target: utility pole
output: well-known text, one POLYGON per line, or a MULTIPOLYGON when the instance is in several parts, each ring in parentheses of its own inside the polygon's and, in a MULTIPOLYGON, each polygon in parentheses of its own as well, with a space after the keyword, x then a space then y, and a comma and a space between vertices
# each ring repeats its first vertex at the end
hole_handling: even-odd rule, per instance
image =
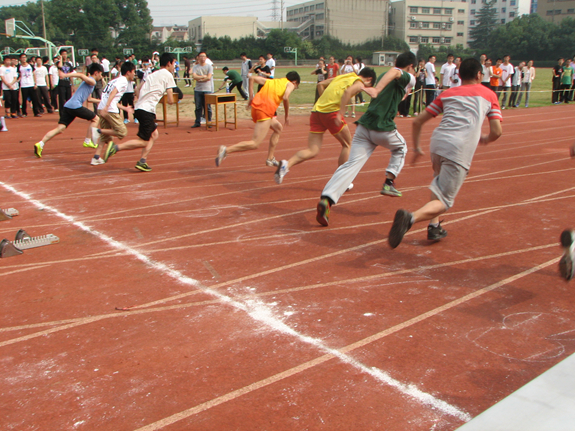
POLYGON ((280 27, 283 31, 284 25, 284 19, 283 21, 284 14, 284 10, 285 4, 284 0, 281 0, 280 13, 280 27))
MULTIPOLYGON (((42 19, 43 27, 43 37, 46 41, 47 40, 46 35, 46 26, 45 21, 44 4, 44 0, 41 0, 42 19)), ((48 47, 47 43, 45 43, 45 47, 47 48, 48 47)), ((50 53, 49 56, 50 57, 51 57, 50 53)))

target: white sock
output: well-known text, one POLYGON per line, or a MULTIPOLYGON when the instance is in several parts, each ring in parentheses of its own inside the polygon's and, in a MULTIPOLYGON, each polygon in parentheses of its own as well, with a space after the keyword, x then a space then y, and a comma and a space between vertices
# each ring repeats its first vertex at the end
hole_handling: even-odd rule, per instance
POLYGON ((439 225, 439 223, 429 223, 429 226, 431 226, 435 228, 437 228, 439 225))
POLYGON ((90 143, 91 141, 91 139, 89 138, 85 138, 85 142, 84 140, 85 143, 90 143))
POLYGON ((45 144, 43 143, 45 142, 41 141, 39 143, 41 147, 42 148, 43 148, 45 144))
POLYGON ((0 123, 2 127, 1 127, 2 129, 6 128, 5 117, 1 116, 3 117, 0 117, 0 123))

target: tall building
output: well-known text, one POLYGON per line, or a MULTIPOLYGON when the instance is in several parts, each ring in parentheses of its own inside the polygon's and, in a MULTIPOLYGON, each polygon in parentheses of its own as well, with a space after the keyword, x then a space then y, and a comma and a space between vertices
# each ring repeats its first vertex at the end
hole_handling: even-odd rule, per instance
POLYGON ((419 44, 428 44, 436 46, 447 46, 460 45, 467 46, 468 30, 468 5, 465 1, 433 0, 402 0, 391 3, 389 24, 390 34, 405 41, 413 52, 417 52, 419 44))
MULTIPOLYGON (((537 0, 496 0, 491 6, 497 10, 496 18, 498 24, 505 24, 512 21, 516 18, 522 15, 531 13, 530 10, 535 1, 535 9, 537 9, 537 0)), ((469 31, 477 24, 476 17, 479 11, 487 2, 487 0, 469 0, 470 4, 469 9, 469 31)))
POLYGON ((575 19, 575 0, 539 0, 536 8, 537 8, 536 12, 545 20, 559 24, 565 17, 569 16, 575 19))
POLYGON ((328 35, 338 39, 345 43, 358 44, 370 40, 383 38, 387 32, 388 6, 388 0, 314 0, 287 7, 286 12, 286 18, 287 24, 296 29, 298 34, 304 39, 313 39, 328 35))
POLYGON ((201 16, 189 21, 188 26, 189 40, 194 43, 200 44, 204 36, 208 34, 213 37, 217 37, 228 36, 232 39, 238 39, 242 37, 252 36, 261 38, 266 37, 270 30, 276 28, 281 28, 282 22, 266 22, 260 21, 255 17, 212 16, 201 16))

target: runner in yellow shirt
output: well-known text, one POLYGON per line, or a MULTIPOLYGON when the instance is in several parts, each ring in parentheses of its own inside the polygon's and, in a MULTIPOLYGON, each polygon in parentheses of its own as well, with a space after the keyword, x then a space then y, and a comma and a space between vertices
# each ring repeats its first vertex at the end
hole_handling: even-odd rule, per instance
POLYGON ((288 160, 281 161, 275 174, 276 183, 281 184, 285 176, 292 166, 313 158, 318 154, 322 146, 324 133, 327 129, 343 146, 338 161, 338 167, 348 160, 352 140, 351 133, 343 117, 350 99, 354 97, 366 87, 371 87, 376 79, 376 72, 371 68, 363 68, 358 75, 354 72, 338 76, 318 83, 318 92, 320 96, 313 108, 310 118, 310 131, 308 139, 308 148, 299 151, 288 160))
POLYGON ((275 160, 274 154, 283 126, 276 118, 275 113, 280 104, 283 102, 285 113, 285 126, 289 125, 289 97, 292 91, 298 88, 300 81, 300 76, 296 71, 287 72, 286 78, 276 79, 268 79, 258 76, 251 76, 249 80, 249 93, 250 97, 249 102, 252 112, 252 118, 255 124, 253 136, 251 140, 247 141, 243 141, 228 148, 223 145, 219 147, 217 156, 215 160, 216 166, 220 166, 223 160, 228 154, 257 149, 265 138, 270 128, 273 132, 270 138, 268 156, 266 163, 267 166, 278 166, 279 163, 275 160), (254 83, 263 85, 262 89, 252 98, 254 83))

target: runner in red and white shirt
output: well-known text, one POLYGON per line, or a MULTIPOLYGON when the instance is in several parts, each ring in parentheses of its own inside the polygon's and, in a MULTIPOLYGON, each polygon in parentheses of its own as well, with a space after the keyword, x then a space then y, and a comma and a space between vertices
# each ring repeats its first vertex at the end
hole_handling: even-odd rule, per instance
POLYGON ((443 116, 439 125, 432 134, 430 145, 431 159, 434 172, 434 178, 430 186, 433 195, 431 201, 413 213, 402 209, 397 211, 388 238, 389 244, 393 249, 400 244, 405 234, 414 223, 429 220, 428 233, 428 240, 437 241, 448 234, 440 225, 439 216, 452 207, 455 198, 469 171, 473 156, 479 143, 485 145, 498 139, 502 133, 501 121, 502 117, 497 97, 492 91, 481 85, 482 75, 482 65, 475 59, 465 59, 458 69, 463 86, 450 89, 440 94, 412 124, 415 155, 413 160, 414 164, 423 153, 420 146, 420 134, 424 123, 443 112, 443 116), (485 116, 489 119, 490 133, 482 135, 481 129, 485 116))

